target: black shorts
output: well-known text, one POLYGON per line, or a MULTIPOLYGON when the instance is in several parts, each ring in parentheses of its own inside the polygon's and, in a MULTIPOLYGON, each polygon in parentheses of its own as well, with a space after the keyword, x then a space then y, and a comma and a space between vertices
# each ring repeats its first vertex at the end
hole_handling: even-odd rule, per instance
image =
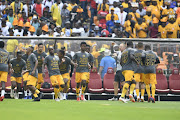
POLYGON ((121 82, 125 81, 125 79, 123 75, 121 70, 119 70, 118 72, 117 70, 114 81, 117 82, 121 82))

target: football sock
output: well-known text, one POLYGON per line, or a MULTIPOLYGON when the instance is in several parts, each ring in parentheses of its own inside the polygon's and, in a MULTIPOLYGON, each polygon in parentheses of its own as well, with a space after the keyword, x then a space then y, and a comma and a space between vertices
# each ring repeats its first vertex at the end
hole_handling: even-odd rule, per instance
POLYGON ((27 96, 27 90, 25 90, 24 93, 25 96, 27 96))
POLYGON ((151 87, 152 95, 153 99, 155 96, 155 92, 156 88, 155 84, 152 84, 151 87))
POLYGON ((129 87, 129 84, 127 83, 125 83, 123 87, 123 91, 122 92, 121 97, 124 98, 127 91, 129 87))
POLYGON ((130 94, 133 95, 134 87, 135 89, 136 84, 131 84, 130 89, 130 94))
POLYGON ((79 94, 80 88, 76 88, 76 94, 79 98, 79 94))
POLYGON ((144 98, 145 89, 141 89, 141 99, 145 99, 144 98))
POLYGON ((62 92, 64 88, 60 87, 59 90, 59 92, 62 92))
POLYGON ((41 88, 41 84, 37 84, 36 88, 39 89, 41 88))
POLYGON ((4 96, 5 92, 5 90, 1 90, 1 97, 4 96))
POLYGON ((54 88, 55 98, 56 100, 58 98, 58 94, 59 90, 58 88, 54 88))
POLYGON ((36 93, 32 95, 35 97, 36 99, 38 96, 36 93))
POLYGON ((139 89, 136 89, 137 98, 139 98, 139 89))
POLYGON ((148 95, 148 97, 151 97, 150 90, 150 86, 148 85, 146 85, 146 91, 148 95))
POLYGON ((29 89, 29 97, 30 95, 31 97, 32 93, 29 89))
POLYGON ((40 92, 37 88, 35 91, 36 94, 39 94, 40 92))
POLYGON ((84 88, 82 85, 82 93, 83 95, 86 89, 86 85, 84 88))

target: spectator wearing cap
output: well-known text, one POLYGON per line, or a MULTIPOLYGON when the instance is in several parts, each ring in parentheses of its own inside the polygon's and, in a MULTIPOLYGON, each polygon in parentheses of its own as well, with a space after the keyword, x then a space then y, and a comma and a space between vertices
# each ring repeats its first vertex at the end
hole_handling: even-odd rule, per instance
POLYGON ((31 26, 30 22, 26 22, 24 25, 25 28, 23 29, 26 31, 28 31, 31 26))
POLYGON ((177 4, 176 0, 172 0, 171 5, 170 3, 170 8, 174 9, 177 5, 177 4))
POLYGON ((31 24, 31 25, 35 27, 36 31, 35 32, 36 35, 36 32, 40 25, 39 22, 38 18, 35 14, 32 19, 33 20, 31 24))
POLYGON ((40 37, 48 37, 49 36, 48 33, 48 29, 49 29, 47 25, 44 25, 42 28, 42 35, 41 33, 40 37))
POLYGON ((132 19, 130 20, 135 20, 133 21, 137 22, 137 19, 140 18, 140 14, 135 11, 138 9, 138 3, 131 3, 132 7, 132 12, 128 13, 132 15, 132 19))
POLYGON ((157 0, 152 0, 152 5, 149 6, 151 9, 152 16, 153 14, 157 17, 156 18, 160 19, 160 9, 157 3, 157 0))
POLYGON ((114 74, 116 71, 116 63, 115 59, 110 56, 111 54, 110 50, 105 50, 104 55, 106 56, 104 57, 103 57, 100 63, 100 65, 99 72, 98 72, 101 76, 102 80, 104 77, 105 73, 107 73, 108 68, 111 67, 114 69, 114 74))
POLYGON ((147 10, 143 9, 143 5, 141 4, 139 4, 139 9, 136 10, 136 12, 140 14, 141 18, 146 15, 146 11, 147 10))
POLYGON ((117 16, 120 12, 120 7, 119 9, 118 4, 115 0, 113 3, 113 6, 110 7, 109 13, 111 13, 111 8, 114 8, 114 14, 117 14, 117 16))
POLYGON ((114 13, 114 8, 111 8, 111 13, 107 14, 106 19, 106 21, 110 21, 111 20, 111 16, 114 16, 114 20, 118 20, 118 15, 114 13))
POLYGON ((19 13, 19 12, 23 10, 23 4, 20 0, 16 0, 10 4, 11 8, 12 6, 13 12, 14 15, 19 13))
POLYGON ((65 26, 62 30, 64 38, 65 37, 70 37, 72 33, 72 31, 70 21, 68 21, 65 23, 65 26))
POLYGON ((51 7, 51 14, 53 18, 53 20, 56 20, 56 24, 61 26, 62 22, 61 17, 61 10, 60 5, 61 1, 59 0, 57 0, 55 4, 51 7))
POLYGON ((34 27, 32 26, 31 25, 28 32, 28 36, 36 36, 35 31, 36 31, 34 27))
POLYGON ((41 2, 41 0, 36 0, 36 2, 33 6, 33 11, 35 11, 39 17, 42 17, 44 8, 44 6, 41 2))
POLYGON ((161 20, 161 25, 158 26, 158 30, 160 38, 167 38, 167 32, 166 27, 167 17, 163 17, 161 20))
POLYGON ((169 2, 165 2, 165 3, 167 6, 167 8, 165 9, 163 9, 162 13, 162 17, 167 17, 169 15, 174 15, 175 14, 174 10, 170 7, 170 3, 169 2))
POLYGON ((145 25, 147 24, 142 22, 142 18, 138 18, 138 24, 135 25, 136 33, 137 38, 147 38, 147 27, 149 26, 145 25))
POLYGON ((14 36, 23 36, 24 31, 23 28, 23 24, 24 26, 23 21, 19 21, 18 25, 18 29, 14 30, 14 36))
POLYGON ((98 16, 99 24, 100 25, 106 24, 106 17, 108 13, 106 10, 106 6, 104 5, 102 8, 104 9, 100 10, 99 9, 97 16, 98 16))
POLYGON ((14 30, 18 29, 18 20, 16 19, 15 18, 12 24, 14 28, 14 30))
POLYGON ((108 20, 106 24, 107 28, 108 32, 109 30, 109 34, 110 33, 114 32, 112 31, 115 26, 114 23, 114 16, 111 16, 111 20, 109 22, 108 20))
POLYGON ((65 24, 68 20, 69 22, 70 16, 70 12, 67 8, 67 4, 64 4, 62 10, 61 14, 62 18, 62 28, 66 27, 65 26, 65 24))
POLYGON ((103 29, 101 32, 101 37, 108 37, 109 35, 109 31, 107 29, 103 29))
MULTIPOLYGON (((51 8, 54 3, 54 0, 43 0, 42 3, 44 6, 45 7, 49 7, 49 13, 51 9, 51 8)), ((61 3, 63 4, 62 1, 61 3)))
POLYGON ((125 21, 127 16, 127 12, 125 12, 123 7, 124 6, 120 5, 120 14, 119 12, 118 16, 120 23, 121 26, 124 26, 125 21))
POLYGON ((154 16, 152 23, 153 21, 153 26, 150 27, 148 31, 149 31, 148 36, 148 37, 153 38, 157 38, 158 36, 158 26, 159 20, 155 17, 154 16))
POLYGON ((149 26, 149 24, 152 20, 151 8, 149 6, 146 10, 146 15, 143 17, 145 20, 146 25, 149 26))
POLYGON ((109 5, 108 5, 106 0, 103 0, 103 3, 102 4, 98 4, 97 12, 98 11, 103 10, 103 7, 107 8, 104 10, 108 12, 109 12, 109 5))
POLYGON ((94 31, 95 37, 100 37, 99 26, 95 26, 94 31))

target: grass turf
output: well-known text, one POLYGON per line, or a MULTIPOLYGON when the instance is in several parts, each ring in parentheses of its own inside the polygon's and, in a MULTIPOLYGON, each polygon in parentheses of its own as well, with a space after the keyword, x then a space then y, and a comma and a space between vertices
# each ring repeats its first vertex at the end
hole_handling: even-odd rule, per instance
POLYGON ((0 102, 0 119, 3 120, 61 120, 96 120, 117 120, 115 119, 130 120, 130 119, 137 120, 141 119, 148 120, 179 120, 180 118, 180 102, 157 102, 155 103, 156 104, 144 102, 146 103, 132 103, 130 102, 126 104, 123 103, 118 101, 96 101, 78 102, 74 100, 70 100, 58 102, 56 102, 53 100, 42 100, 39 102, 32 102, 32 100, 22 100, 6 99, 2 102, 0 102))

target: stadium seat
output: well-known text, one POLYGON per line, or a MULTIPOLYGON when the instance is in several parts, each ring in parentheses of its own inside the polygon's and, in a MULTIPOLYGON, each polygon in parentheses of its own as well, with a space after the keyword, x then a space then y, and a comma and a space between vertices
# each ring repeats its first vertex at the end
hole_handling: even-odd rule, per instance
POLYGON ((75 77, 75 73, 73 73, 71 79, 71 86, 72 92, 76 93, 76 86, 75 77))
MULTIPOLYGON (((115 77, 113 68, 108 68, 107 72, 104 76, 103 84, 105 92, 110 93, 114 93, 114 84, 113 86, 114 81, 114 77, 115 77)), ((120 91, 120 89, 117 90, 120 91)))
POLYGON ((172 93, 177 94, 175 93, 180 93, 180 79, 179 70, 177 69, 173 69, 172 73, 169 77, 169 87, 172 93))
POLYGON ((105 90, 102 88, 102 82, 101 77, 97 72, 97 68, 93 68, 90 73, 90 81, 88 85, 89 91, 91 93, 101 93, 105 90))
POLYGON ((156 93, 166 93, 166 94, 170 92, 169 88, 168 90, 168 85, 166 76, 163 74, 163 70, 161 69, 157 69, 156 72, 156 77, 157 81, 156 88, 156 93))

